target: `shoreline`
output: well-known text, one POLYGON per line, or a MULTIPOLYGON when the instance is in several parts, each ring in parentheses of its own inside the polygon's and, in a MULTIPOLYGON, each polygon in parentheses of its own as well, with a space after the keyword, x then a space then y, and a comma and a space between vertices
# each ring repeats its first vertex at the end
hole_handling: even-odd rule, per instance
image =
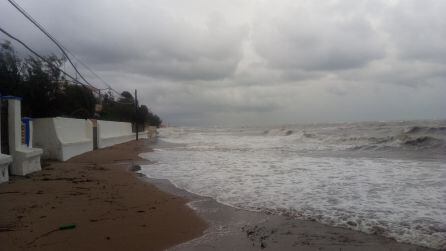
MULTIPOLYGON (((430 248, 407 243, 402 243, 390 238, 366 233, 345 228, 326 225, 315 221, 298 219, 292 217, 262 212, 251 211, 234 207, 221 203, 210 197, 201 196, 180 188, 176 186, 167 179, 158 179, 139 173, 141 179, 154 185, 162 191, 185 198, 191 202, 186 203, 202 218, 206 221, 209 227, 202 236, 170 248, 168 250, 359 250, 408 250, 419 251, 436 250, 430 248)), ((150 153, 145 157, 150 158, 150 153)))
POLYGON ((161 191, 151 184, 140 180, 132 170, 134 165, 149 162, 137 156, 139 153, 151 151, 151 143, 145 139, 125 143, 79 155, 65 162, 49 161, 43 166, 42 171, 23 177, 13 177, 10 182, 0 185, 0 249, 11 250, 163 250, 201 235, 207 227, 206 223, 191 209, 186 205, 187 199, 161 191), (71 228, 64 230, 59 229, 67 226, 71 228))
POLYGON ((432 250, 424 247, 401 243, 387 238, 338 227, 334 227, 311 221, 235 208, 222 204, 211 198, 194 194, 177 187, 169 181, 147 177, 136 170, 135 165, 151 165, 150 152, 153 145, 144 139, 121 144, 83 154, 64 162, 49 162, 42 171, 25 177, 14 177, 9 184, 0 184, 0 244, 8 250, 52 250, 56 249, 81 250, 166 250, 358 250, 432 250), (57 227, 75 223, 75 229, 57 231, 57 227), (146 160, 138 156, 143 153, 148 153, 146 160))
POLYGON ((359 250, 390 250, 394 251, 403 250, 423 251, 434 250, 429 248, 406 243, 400 243, 395 240, 381 236, 369 234, 345 228, 330 226, 314 221, 297 219, 290 217, 246 210, 237 208, 217 202, 215 199, 198 195, 177 187, 168 180, 152 178, 140 173, 140 178, 154 185, 160 190, 174 195, 183 197, 191 201, 186 204, 206 221, 209 226, 202 236, 169 248, 169 250, 359 250))

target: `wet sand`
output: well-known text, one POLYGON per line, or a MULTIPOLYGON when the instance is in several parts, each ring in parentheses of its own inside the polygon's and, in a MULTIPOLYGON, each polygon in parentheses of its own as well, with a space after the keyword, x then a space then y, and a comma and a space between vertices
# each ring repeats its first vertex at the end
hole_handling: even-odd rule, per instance
POLYGON ((206 223, 191 209, 185 205, 186 199, 163 192, 152 185, 137 178, 134 172, 129 171, 133 165, 147 163, 136 154, 150 151, 148 140, 139 140, 117 145, 112 147, 83 154, 66 162, 46 162, 42 171, 25 177, 12 177, 10 184, 0 184, 0 250, 161 250, 200 236, 207 227, 206 223), (75 229, 58 230, 62 226, 69 226, 75 223, 75 229))
POLYGON ((173 185, 167 180, 144 178, 162 190, 172 194, 186 198, 190 200, 189 205, 204 219, 208 222, 209 227, 202 236, 171 248, 171 250, 285 250, 367 250, 385 250, 400 251, 404 250, 419 251, 432 250, 427 248, 397 242, 391 239, 380 236, 367 234, 343 228, 329 226, 313 221, 301 220, 281 215, 275 215, 262 212, 253 212, 224 205, 211 198, 199 196, 178 188, 173 185))

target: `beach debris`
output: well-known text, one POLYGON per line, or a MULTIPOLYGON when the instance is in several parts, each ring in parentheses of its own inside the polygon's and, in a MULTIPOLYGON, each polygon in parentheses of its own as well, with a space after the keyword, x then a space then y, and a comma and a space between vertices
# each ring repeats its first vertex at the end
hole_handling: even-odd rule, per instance
POLYGON ((29 241, 28 245, 32 245, 33 244, 40 239, 49 235, 52 233, 63 230, 67 230, 76 228, 76 225, 74 224, 66 224, 68 225, 63 225, 59 226, 59 228, 54 229, 43 234, 39 236, 30 242, 29 241))
POLYGON ((253 247, 257 242, 261 249, 263 249, 267 247, 266 242, 267 239, 271 237, 271 235, 272 235, 277 232, 277 229, 268 230, 266 227, 262 226, 260 227, 256 225, 254 226, 245 225, 240 229, 245 232, 247 237, 252 243, 253 247))
POLYGON ((6 192, 1 192, 0 195, 5 194, 11 194, 15 193, 19 193, 21 192, 13 191, 8 191, 6 192))
POLYGON ((132 165, 131 170, 131 171, 136 172, 141 170, 141 166, 139 165, 132 165))
POLYGON ((11 224, 12 225, 0 225, 0 232, 5 232, 12 231, 16 230, 14 228, 15 226, 11 224))
POLYGON ((52 178, 48 178, 46 177, 39 180, 40 181, 67 181, 78 184, 77 183, 91 182, 94 180, 87 179, 83 179, 74 177, 72 178, 68 177, 52 178))
POLYGON ((76 225, 74 224, 69 224, 67 225, 63 225, 59 227, 59 230, 65 230, 72 229, 76 228, 76 225))

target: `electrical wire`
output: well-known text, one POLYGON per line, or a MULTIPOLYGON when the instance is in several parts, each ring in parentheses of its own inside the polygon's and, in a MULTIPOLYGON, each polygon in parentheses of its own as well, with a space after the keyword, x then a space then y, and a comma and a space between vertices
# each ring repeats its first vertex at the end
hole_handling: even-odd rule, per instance
POLYGON ((22 41, 8 32, 2 28, 0 26, 0 32, 4 33, 5 35, 19 43, 36 56, 40 59, 53 67, 57 68, 59 70, 77 84, 81 85, 88 88, 85 84, 80 82, 75 78, 68 73, 52 63, 52 62, 47 59, 39 54, 34 50, 27 45, 22 41))
MULTIPOLYGON (((23 15, 31 22, 51 40, 61 51, 67 59, 76 72, 86 84, 88 84, 95 91, 101 96, 100 91, 103 90, 110 90, 120 96, 126 98, 122 94, 117 91, 97 74, 89 67, 65 47, 61 43, 45 30, 45 28, 19 5, 13 0, 7 0, 12 5, 23 15), (68 54, 72 55, 76 60, 94 75, 104 83, 108 87, 101 89, 96 87, 89 83, 85 78, 80 72, 72 61, 68 54)), ((20 41, 20 43, 29 49, 30 48, 20 41)), ((130 104, 132 103, 119 102, 125 104, 130 104)), ((29 50, 37 55, 35 51, 29 50)), ((75 82, 80 83, 76 78, 75 82)), ((42 58, 39 54, 39 58, 42 58)), ((14 39, 18 42, 19 40, 14 39)), ((66 74, 68 73, 62 71, 66 74)), ((72 79, 71 75, 67 75, 71 77, 72 79)))
MULTIPOLYGON (((80 82, 74 77, 70 75, 70 74, 63 70, 59 67, 55 65, 50 61, 44 57, 42 56, 22 41, 5 30, 1 27, 0 28, 0 32, 4 33, 5 35, 14 40, 23 46, 32 53, 40 59, 45 62, 52 67, 56 68, 69 78, 70 78, 73 83, 80 85, 86 88, 90 89, 90 87, 85 85, 84 83, 80 82)), ((113 102, 124 104, 133 105, 134 105, 134 103, 128 102, 124 102, 117 100, 113 102)))
POLYGON ((123 97, 122 94, 117 91, 109 84, 97 74, 89 67, 72 53, 50 34, 44 29, 42 25, 13 0, 8 0, 11 4, 39 29, 49 38, 55 43, 65 56, 75 70, 84 81, 93 88, 99 92, 99 91, 104 90, 110 90, 117 94, 118 95, 123 97), (104 89, 97 88, 90 84, 83 76, 74 64, 68 55, 68 54, 72 55, 76 60, 94 75, 104 83, 107 87, 108 88, 102 88, 104 89))
POLYGON ((73 56, 73 58, 77 61, 85 68, 100 80, 101 80, 102 83, 107 86, 107 88, 99 89, 100 90, 110 90, 112 91, 119 96, 126 98, 123 95, 116 90, 101 77, 95 72, 86 64, 78 58, 66 48, 64 46, 64 48, 69 54, 73 56))
MULTIPOLYGON (((0 26, 0 32, 4 33, 7 36, 19 43, 36 56, 40 59, 45 62, 49 65, 59 70, 64 74, 70 78, 74 83, 78 84, 83 87, 88 89, 92 89, 90 87, 80 82, 75 78, 63 70, 59 67, 55 65, 50 61, 36 52, 36 51, 32 49, 27 45, 19 39, 9 33, 2 28, 0 26)), ((88 103, 88 101, 86 97, 82 95, 82 97, 86 103, 87 105, 88 103)))
POLYGON ((21 13, 41 31, 53 42, 56 44, 56 45, 62 52, 72 66, 76 72, 80 76, 82 80, 92 88, 98 91, 98 88, 95 87, 87 81, 79 71, 63 48, 57 40, 50 34, 33 18, 21 7, 13 0, 8 0, 8 2, 12 5, 21 13))

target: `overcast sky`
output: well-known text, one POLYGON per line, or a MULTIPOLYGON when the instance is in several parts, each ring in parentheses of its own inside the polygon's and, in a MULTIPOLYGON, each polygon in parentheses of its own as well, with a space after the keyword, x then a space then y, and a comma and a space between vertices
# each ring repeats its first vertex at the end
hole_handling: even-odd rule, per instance
MULTIPOLYGON (((277 0, 266 1, 242 0, 136 0, 132 1, 80 0, 15 0, 66 47, 92 68, 118 91, 138 89, 141 100, 170 124, 194 126, 233 125, 263 125, 292 123, 419 119, 446 119, 446 1, 436 0, 369 0, 321 1, 277 0)), ((5 0, 0 0, 0 26, 20 38, 41 53, 58 52, 55 46, 5 0)), ((91 77, 91 82, 102 88, 101 83, 91 77)))

